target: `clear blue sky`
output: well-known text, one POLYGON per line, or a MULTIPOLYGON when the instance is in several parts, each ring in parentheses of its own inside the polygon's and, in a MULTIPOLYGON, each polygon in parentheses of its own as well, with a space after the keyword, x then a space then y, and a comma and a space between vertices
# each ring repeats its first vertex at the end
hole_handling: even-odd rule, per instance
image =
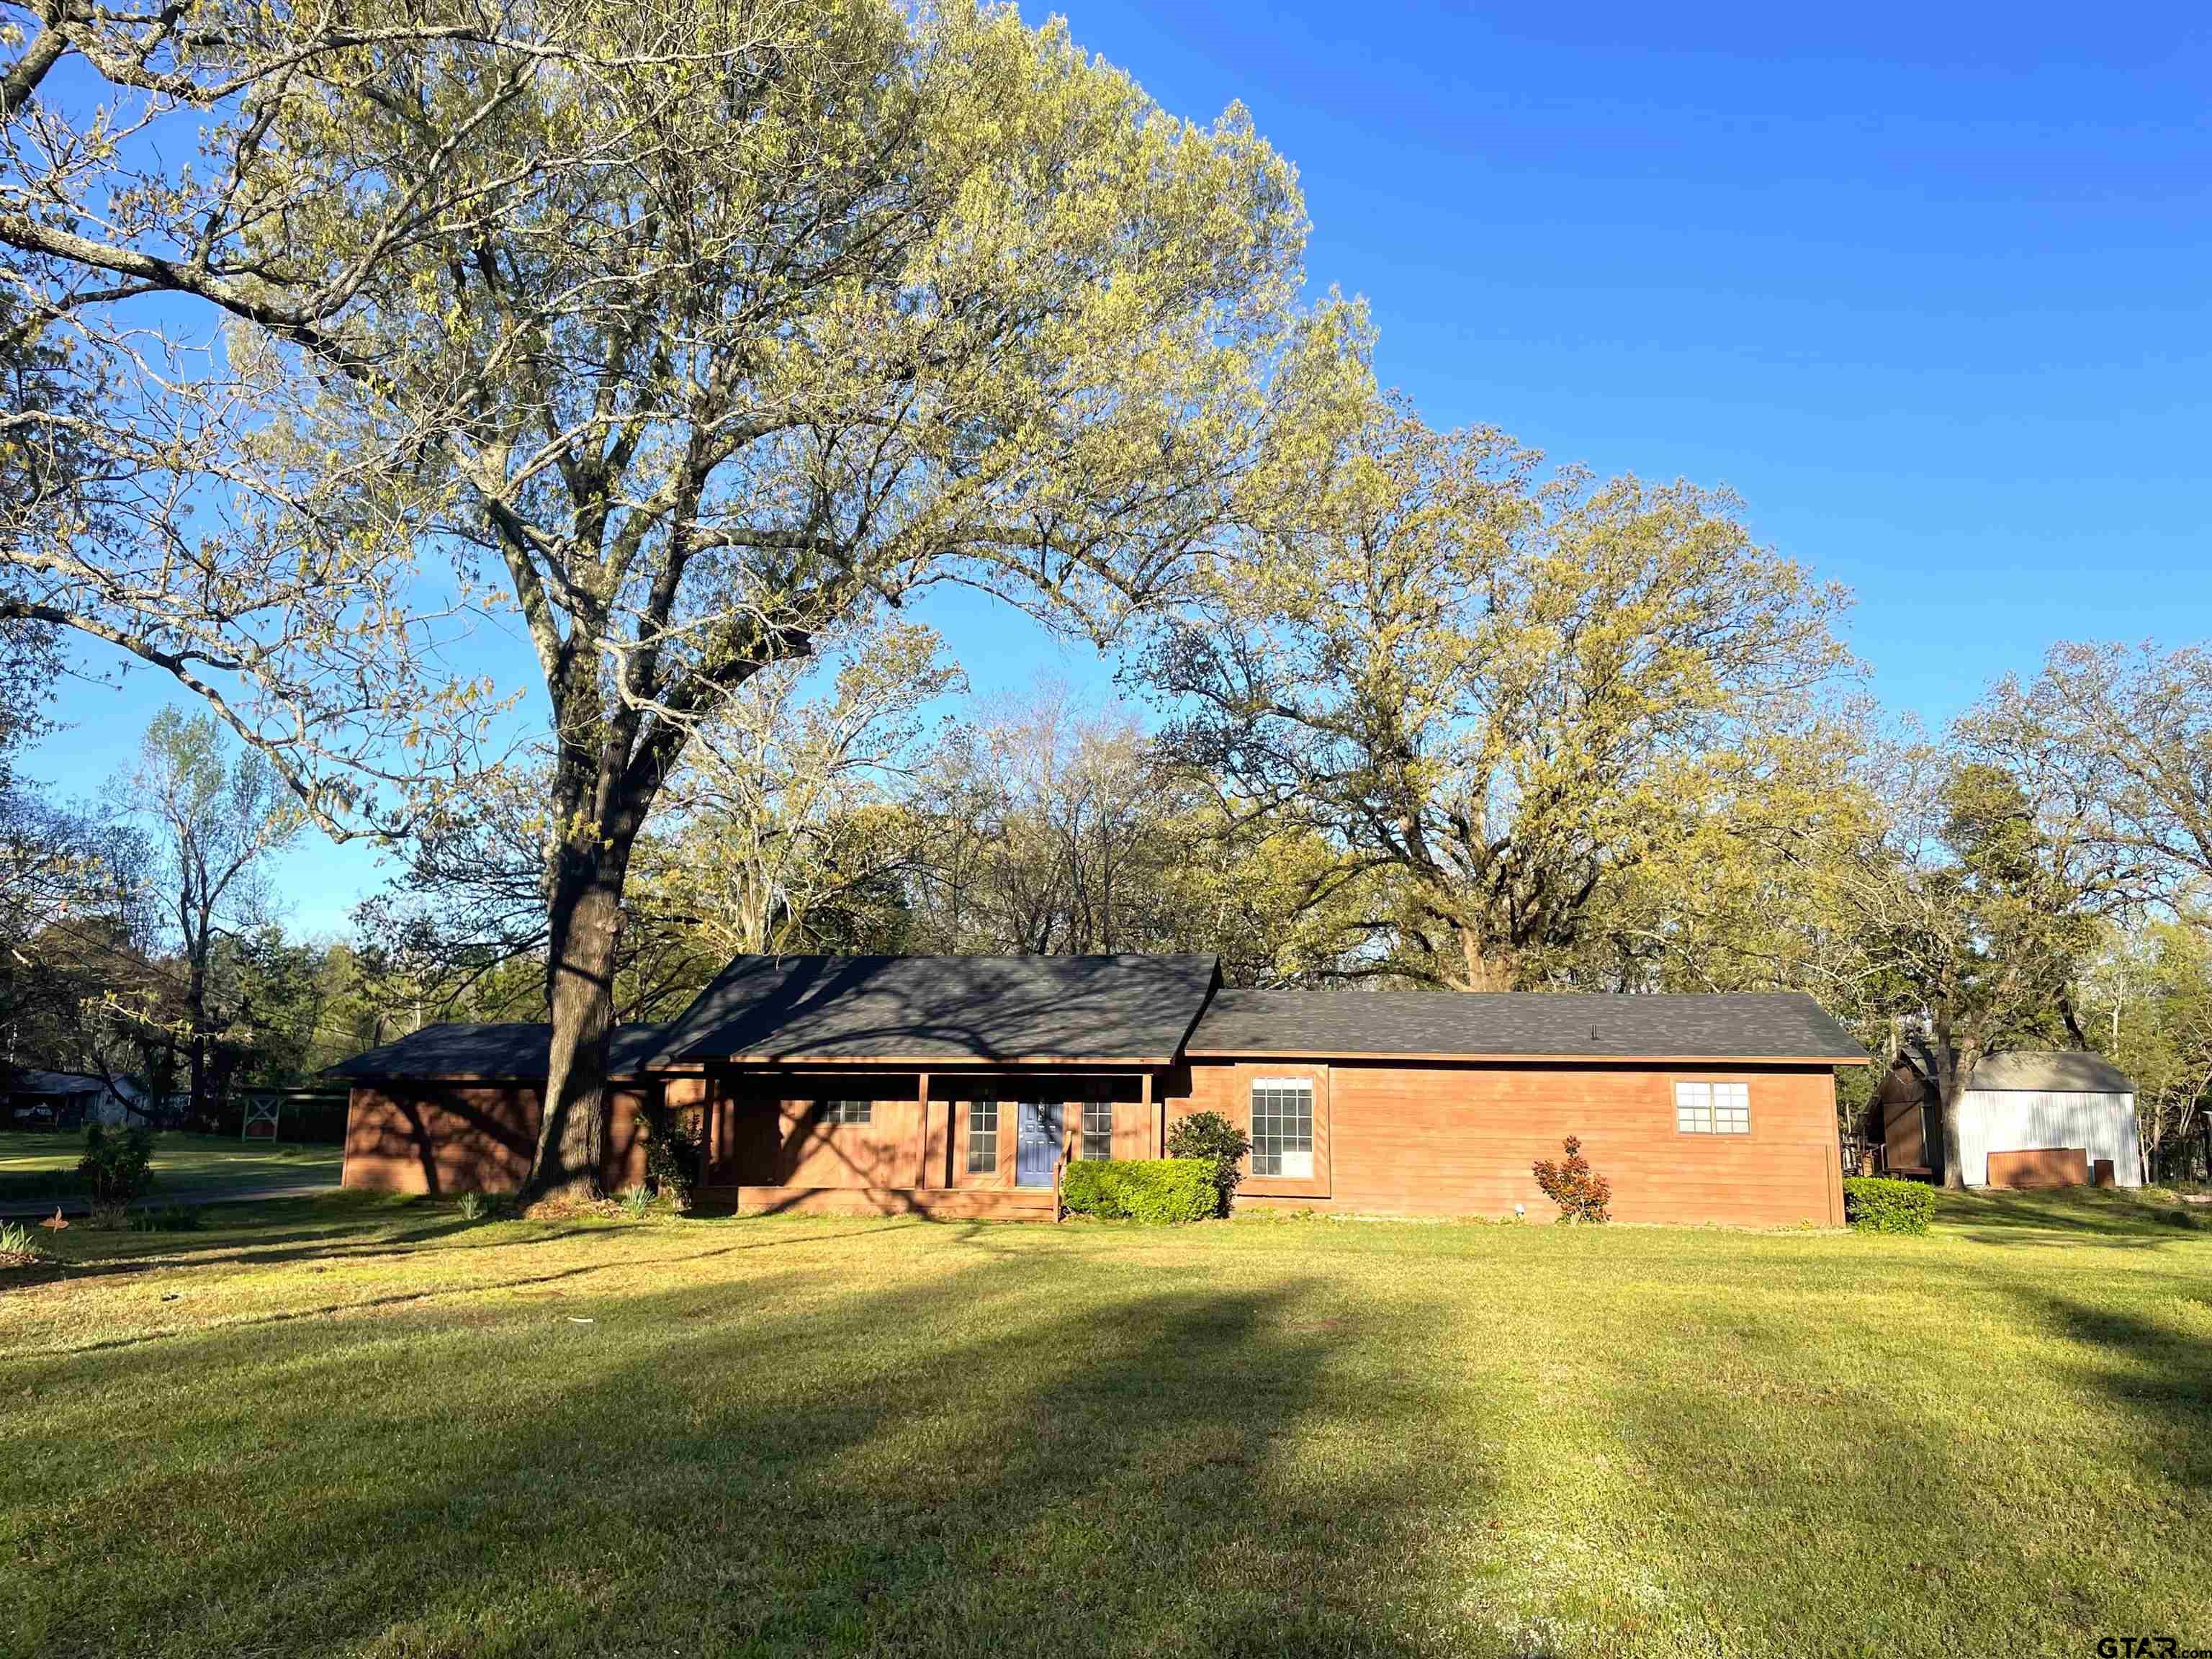
MULTIPOLYGON (((1073 30, 1176 113, 1206 118, 1236 99, 1300 170, 1313 226, 1310 277, 1368 297, 1381 331, 1378 367, 1437 423, 1495 422, 1564 462, 1735 487, 1760 536, 1856 592, 1850 635, 1884 701, 1938 722, 2060 637, 2212 639, 2212 9, 2195 6, 1498 7, 1073 0, 1073 30)), ((1103 685, 1106 670, 977 600, 931 609, 981 690, 1025 686, 1039 672, 1103 685)), ((140 674, 125 693, 70 690, 61 711, 76 727, 45 750, 37 769, 67 788, 88 789, 118 765, 163 689, 140 674)), ((288 868, 299 926, 332 929, 376 877, 368 859, 310 848, 288 868)))

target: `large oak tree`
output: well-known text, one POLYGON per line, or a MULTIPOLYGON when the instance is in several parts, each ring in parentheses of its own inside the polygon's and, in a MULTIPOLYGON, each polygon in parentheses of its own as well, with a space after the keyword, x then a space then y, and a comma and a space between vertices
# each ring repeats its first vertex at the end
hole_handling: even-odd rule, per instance
POLYGON ((1297 455, 1249 536, 1204 565, 1196 603, 1158 631, 1146 667, 1176 712, 1170 740, 1197 772, 1219 780, 1228 810, 1319 833, 1394 896, 1392 971, 1460 989, 1504 989, 1559 977, 1610 884, 1651 860, 1681 855, 1709 831, 1728 832, 1743 805, 1829 763, 1833 748, 1819 736, 1819 694, 1846 660, 1829 629, 1841 597, 1750 537, 1729 497, 1690 487, 1540 475, 1535 458, 1492 430, 1437 434, 1399 406, 1382 402, 1297 455))
POLYGON ((553 1046, 536 1188, 589 1189, 599 1163, 613 974, 633 849, 696 728, 731 692, 830 629, 933 583, 965 582, 1097 632, 1157 592, 1224 521, 1291 376, 1303 217, 1291 173, 1235 110, 1209 128, 1174 120, 1053 27, 957 6, 916 15, 882 0, 797 8, 752 0, 730 7, 282 9, 215 7, 134 17, 68 4, 40 11, 0 83, 17 167, 47 166, 43 191, 0 191, 0 234, 53 312, 88 331, 148 290, 204 301, 226 319, 222 393, 253 412, 157 442, 123 421, 142 466, 196 465, 198 490, 143 492, 142 534, 45 547, 14 574, 0 611, 70 624, 176 675, 276 760, 325 829, 398 834, 438 791, 464 789, 507 677, 477 622, 512 615, 526 645, 551 752, 544 865, 553 1046), (204 115, 207 160, 118 198, 99 167, 130 145, 55 149, 72 118, 40 88, 70 54, 141 101, 204 115))

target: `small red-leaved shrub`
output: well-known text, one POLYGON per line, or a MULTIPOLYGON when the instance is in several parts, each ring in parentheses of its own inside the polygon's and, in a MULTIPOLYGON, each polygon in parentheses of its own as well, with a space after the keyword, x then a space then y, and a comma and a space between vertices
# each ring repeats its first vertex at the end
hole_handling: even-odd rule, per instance
POLYGON ((1539 1160, 1531 1166, 1534 1177, 1547 1198, 1559 1208, 1559 1222, 1566 1223, 1601 1223, 1609 1220, 1610 1182, 1595 1172, 1581 1152, 1579 1139, 1570 1135, 1564 1142, 1564 1160, 1539 1160))

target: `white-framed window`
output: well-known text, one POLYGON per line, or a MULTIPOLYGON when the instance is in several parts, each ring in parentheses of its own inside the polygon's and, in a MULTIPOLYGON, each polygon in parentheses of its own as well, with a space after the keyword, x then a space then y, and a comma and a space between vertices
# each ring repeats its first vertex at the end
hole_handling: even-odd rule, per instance
POLYGON ((1252 1174, 1256 1177, 1309 1178, 1313 1175, 1313 1085, 1308 1079, 1255 1079, 1251 1096, 1252 1174))
POLYGON ((821 1103, 821 1121, 826 1125, 866 1125, 872 1122, 872 1101, 844 1099, 825 1101, 821 1103))
POLYGON ((1680 1081, 1674 1085, 1678 1133, 1747 1134, 1749 1131, 1748 1085, 1741 1082, 1680 1081))
POLYGON ((1748 1091, 1747 1084, 1739 1083, 1717 1083, 1713 1085, 1714 1131, 1717 1133, 1747 1133, 1749 1130, 1748 1091))
POLYGON ((966 1167, 969 1173, 995 1173, 998 1167, 998 1103, 994 1099, 981 1097, 972 1100, 969 1104, 966 1167))
POLYGON ((1111 1102, 1084 1102, 1082 1110, 1080 1157, 1086 1160, 1110 1159, 1113 1156, 1113 1107, 1111 1102))

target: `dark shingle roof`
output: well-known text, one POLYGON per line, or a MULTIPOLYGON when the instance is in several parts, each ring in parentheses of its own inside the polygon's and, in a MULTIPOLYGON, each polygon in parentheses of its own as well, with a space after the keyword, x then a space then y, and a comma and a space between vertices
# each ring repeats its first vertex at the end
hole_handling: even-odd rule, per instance
POLYGON ((1074 957, 742 957, 732 962, 666 1031, 660 1061, 744 1058, 765 1060, 935 1059, 958 1060, 1076 1060, 1164 1062, 1178 1054, 1216 977, 1216 957, 1202 955, 1074 957))
POLYGON ((1224 990, 1217 995, 1189 1040, 1192 1054, 1521 1056, 1606 1058, 1792 1059, 1862 1063, 1867 1054, 1810 996, 1796 993, 1672 995, 1329 990, 1224 990))
POLYGON ((2085 1051, 2013 1051, 1986 1055, 1977 1063, 1966 1086, 1976 1091, 2008 1091, 2132 1093, 2135 1085, 2123 1072, 2103 1056, 2085 1051))
POLYGON ((0 1092, 39 1095, 99 1094, 106 1086, 101 1079, 87 1074, 0 1066, 0 1092))
MULTIPOLYGON (((1865 1052, 1809 997, 1796 994, 1648 996, 1383 991, 1218 991, 1215 957, 1181 955, 1053 957, 743 957, 733 960, 681 1017, 667 1026, 624 1025, 616 1034, 613 1073, 629 1077, 654 1066, 708 1060, 1164 1062, 1182 1054, 1264 1055, 1741 1059, 1863 1061, 1865 1052)), ((549 1029, 542 1024, 436 1024, 330 1068, 334 1077, 543 1079, 549 1029)), ((1982 1085, 1977 1086, 2106 1088, 2110 1083, 1982 1085)))
MULTIPOLYGON (((546 1077, 550 1028, 543 1023, 448 1024, 428 1024, 410 1035, 327 1068, 327 1075, 361 1078, 475 1078, 527 1080, 546 1077)), ((617 1028, 611 1058, 611 1072, 619 1078, 639 1073, 654 1049, 664 1027, 635 1023, 617 1028)))

